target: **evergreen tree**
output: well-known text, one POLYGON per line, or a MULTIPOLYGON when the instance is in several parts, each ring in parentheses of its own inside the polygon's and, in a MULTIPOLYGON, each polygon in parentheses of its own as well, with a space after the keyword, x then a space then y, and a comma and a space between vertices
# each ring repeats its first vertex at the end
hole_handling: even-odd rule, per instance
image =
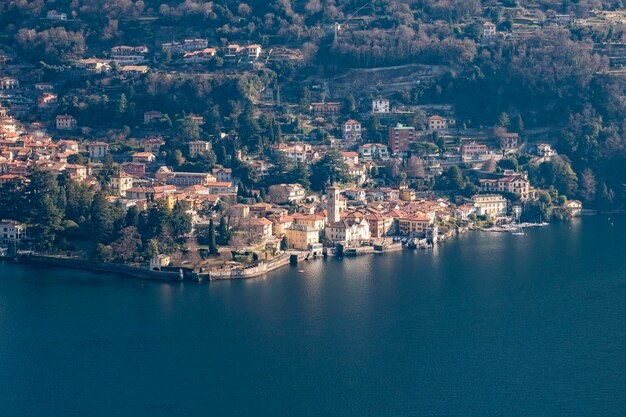
POLYGON ((214 222, 213 224, 213 219, 211 219, 209 225, 208 238, 209 254, 213 255, 217 255, 219 253, 217 247, 216 240, 214 222))
POLYGON ((217 243, 222 246, 228 245, 230 238, 230 233, 226 220, 225 216, 222 216, 217 230, 218 234, 217 239, 217 243))

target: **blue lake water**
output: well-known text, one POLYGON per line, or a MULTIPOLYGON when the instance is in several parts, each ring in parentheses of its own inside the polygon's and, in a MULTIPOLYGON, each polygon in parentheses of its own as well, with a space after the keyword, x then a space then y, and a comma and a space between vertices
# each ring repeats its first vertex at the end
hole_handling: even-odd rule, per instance
POLYGON ((590 217, 527 232, 526 236, 474 232, 440 245, 433 251, 415 251, 340 260, 319 260, 280 270, 260 279, 204 283, 161 283, 80 271, 0 263, 0 416, 626 416, 626 217, 590 217))

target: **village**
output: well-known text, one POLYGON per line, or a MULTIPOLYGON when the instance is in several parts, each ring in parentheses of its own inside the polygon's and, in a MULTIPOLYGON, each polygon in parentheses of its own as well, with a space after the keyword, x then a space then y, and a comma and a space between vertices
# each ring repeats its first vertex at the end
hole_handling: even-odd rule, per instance
MULTIPOLYGON (((365 91, 350 91, 346 80, 299 78, 281 83, 279 76, 268 76, 270 69, 304 66, 306 50, 292 45, 262 45, 252 40, 234 43, 223 40, 218 46, 203 38, 180 38, 149 45, 117 45, 100 51, 99 55, 71 60, 69 65, 46 68, 56 74, 51 78, 6 50, 0 61, 0 187, 9 191, 14 183, 28 183, 31 173, 45 171, 57 178, 69 178, 94 193, 104 193, 108 205, 143 216, 156 206, 170 211, 181 206, 190 225, 175 239, 177 243, 150 251, 150 255, 123 262, 152 270, 185 270, 214 279, 252 276, 295 260, 390 251, 404 248, 426 248, 468 230, 518 231, 524 226, 580 215, 584 209, 580 200, 566 198, 573 194, 531 182, 540 165, 569 166, 556 151, 554 129, 525 129, 520 115, 501 113, 496 125, 485 126, 458 119, 454 104, 405 99, 432 81, 441 69, 434 65, 426 71, 413 71, 417 76, 394 91, 384 84, 365 91), (173 114, 161 108, 140 109, 127 103, 135 87, 153 82, 148 88, 182 77, 245 81, 245 104, 233 99, 200 116, 192 113, 173 114), (116 97, 111 104, 76 102, 76 94, 102 99, 116 97), (115 109, 96 124, 99 108, 115 109)), ((37 236, 28 230, 34 225, 8 217, 0 222, 0 241, 5 255, 19 249, 50 255, 93 260, 95 248, 84 248, 71 242, 62 248, 38 248, 37 236)), ((477 40, 486 46, 522 35, 516 30, 501 32, 489 21, 483 23, 477 40)), ((107 237, 95 258, 102 263, 121 258, 106 256, 116 237, 107 237)), ((558 27, 573 24, 566 15, 550 15, 543 20, 558 27)), ((68 22, 68 15, 48 12, 47 21, 68 22)), ((354 22, 332 27, 337 37, 354 22)))

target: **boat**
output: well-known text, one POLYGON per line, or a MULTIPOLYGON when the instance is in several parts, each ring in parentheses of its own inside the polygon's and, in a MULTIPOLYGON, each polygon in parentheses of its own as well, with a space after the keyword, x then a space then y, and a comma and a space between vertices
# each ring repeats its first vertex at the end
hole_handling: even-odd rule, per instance
POLYGON ((512 235, 518 236, 525 235, 523 228, 521 225, 520 220, 519 216, 517 225, 513 226, 514 227, 510 229, 512 235))

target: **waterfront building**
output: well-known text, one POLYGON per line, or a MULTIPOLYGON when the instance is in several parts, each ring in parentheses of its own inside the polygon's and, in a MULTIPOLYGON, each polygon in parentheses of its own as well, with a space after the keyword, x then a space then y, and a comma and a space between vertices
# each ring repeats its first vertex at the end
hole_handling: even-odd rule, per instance
POLYGON ((480 194, 472 196, 472 200, 476 208, 476 215, 483 216, 490 218, 500 217, 506 215, 507 204, 507 200, 500 195, 490 194, 480 194))
POLYGON ((0 243, 12 243, 26 238, 26 228, 23 224, 13 220, 0 220, 0 243))
POLYGON ((290 227, 285 230, 285 234, 289 248, 299 250, 309 250, 312 245, 319 243, 319 230, 305 225, 292 224, 290 227))
POLYGON ((352 219, 345 219, 330 223, 326 226, 325 233, 326 238, 327 238, 334 242, 347 242, 354 243, 369 240, 371 237, 368 220, 364 218, 356 218, 352 219))

